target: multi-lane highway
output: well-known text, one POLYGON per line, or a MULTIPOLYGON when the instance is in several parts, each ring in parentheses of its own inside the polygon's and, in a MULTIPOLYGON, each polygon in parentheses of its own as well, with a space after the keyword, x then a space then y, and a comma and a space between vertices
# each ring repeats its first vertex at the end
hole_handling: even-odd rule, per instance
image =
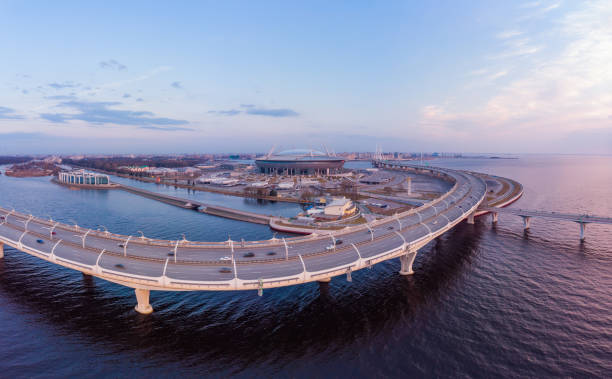
POLYGON ((301 237, 260 241, 195 242, 148 239, 143 236, 126 236, 68 225, 27 215, 0 207, 0 242, 54 263, 117 283, 135 288, 138 300, 137 311, 147 313, 152 311, 149 301, 149 290, 239 290, 272 288, 314 281, 326 281, 333 276, 344 275, 385 260, 400 257, 402 264, 401 274, 412 274, 412 264, 419 248, 473 214, 486 196, 486 184, 482 179, 470 173, 448 169, 403 165, 402 169, 413 170, 443 178, 453 183, 452 188, 440 197, 418 208, 376 221, 333 231, 301 237))

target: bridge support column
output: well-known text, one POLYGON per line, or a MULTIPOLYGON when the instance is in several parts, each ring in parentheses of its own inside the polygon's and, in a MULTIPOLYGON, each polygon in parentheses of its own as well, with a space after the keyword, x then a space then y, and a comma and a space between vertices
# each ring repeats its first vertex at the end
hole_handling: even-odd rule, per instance
POLYGON ((142 314, 149 314, 153 312, 153 308, 149 303, 150 290, 135 288, 135 292, 137 300, 137 304, 135 308, 136 311, 142 314))
POLYGON ((399 272, 400 275, 411 275, 415 273, 412 269, 412 265, 415 259, 417 253, 418 252, 414 251, 401 256, 400 257, 401 268, 399 272))
POLYGON ((331 282, 331 278, 326 278, 318 280, 318 282, 323 283, 327 283, 331 282))
POLYGON ((492 219, 492 223, 496 224, 498 221, 498 212, 491 212, 492 219))
POLYGON ((531 218, 530 216, 520 216, 523 218, 524 224, 524 230, 526 230, 530 228, 530 224, 531 218))
POLYGON ((584 241, 585 240, 585 236, 586 228, 587 224, 583 222, 579 222, 580 228, 580 241, 584 241))
POLYGON ((0 242, 0 258, 3 258, 4 256, 4 244, 0 242))
POLYGON ((474 213, 472 213, 468 216, 467 221, 468 224, 472 224, 476 223, 474 221, 474 213))

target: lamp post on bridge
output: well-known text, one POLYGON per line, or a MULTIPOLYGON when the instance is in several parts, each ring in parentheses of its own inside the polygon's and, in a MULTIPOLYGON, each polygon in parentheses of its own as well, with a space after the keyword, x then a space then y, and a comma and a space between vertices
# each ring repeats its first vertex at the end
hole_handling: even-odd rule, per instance
POLYGON ((99 225, 100 228, 101 226, 104 230, 105 235, 108 236, 109 234, 109 232, 107 228, 103 225, 99 225))

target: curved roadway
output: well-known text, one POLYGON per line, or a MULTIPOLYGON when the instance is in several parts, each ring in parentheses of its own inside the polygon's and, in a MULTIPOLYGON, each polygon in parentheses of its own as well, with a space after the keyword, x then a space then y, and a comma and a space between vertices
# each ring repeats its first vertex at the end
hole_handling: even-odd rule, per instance
POLYGON ((0 208, 0 242, 43 259, 117 283, 138 289, 163 290, 237 290, 269 288, 323 280, 363 268, 379 262, 412 253, 472 214, 486 196, 486 184, 481 178, 467 172, 431 167, 423 168, 393 163, 394 167, 406 170, 417 170, 444 177, 454 182, 453 187, 441 197, 418 208, 365 225, 359 225, 337 231, 332 234, 260 241, 195 242, 158 240, 91 230, 41 219, 0 208))

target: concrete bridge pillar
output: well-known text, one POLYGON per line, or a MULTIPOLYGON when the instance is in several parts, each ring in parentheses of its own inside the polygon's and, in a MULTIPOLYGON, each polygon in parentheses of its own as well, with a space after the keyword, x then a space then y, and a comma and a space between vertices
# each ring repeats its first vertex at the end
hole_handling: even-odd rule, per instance
POLYGON ((417 251, 413 251, 401 256, 400 257, 401 268, 399 272, 400 275, 411 275, 415 272, 412 269, 412 265, 416 257, 417 251))
POLYGON ((153 312, 153 308, 149 303, 150 290, 135 288, 135 292, 137 300, 137 304, 135 308, 136 311, 142 314, 149 314, 153 312))
POLYGON ((0 258, 3 258, 4 256, 4 244, 0 242, 0 258))
POLYGON ((492 222, 496 224, 498 221, 498 212, 491 212, 492 220, 492 222))
POLYGON ((531 218, 530 216, 520 216, 523 218, 524 224, 524 230, 526 230, 530 228, 530 224, 531 218))
POLYGON ((468 216, 467 221, 468 224, 473 224, 475 223, 474 218, 474 214, 473 212, 468 216))
POLYGON ((580 228, 580 241, 584 241, 585 239, 585 235, 587 223, 581 222, 579 222, 580 228))
POLYGON ((331 278, 326 278, 318 280, 318 282, 323 283, 327 283, 331 282, 331 278))

